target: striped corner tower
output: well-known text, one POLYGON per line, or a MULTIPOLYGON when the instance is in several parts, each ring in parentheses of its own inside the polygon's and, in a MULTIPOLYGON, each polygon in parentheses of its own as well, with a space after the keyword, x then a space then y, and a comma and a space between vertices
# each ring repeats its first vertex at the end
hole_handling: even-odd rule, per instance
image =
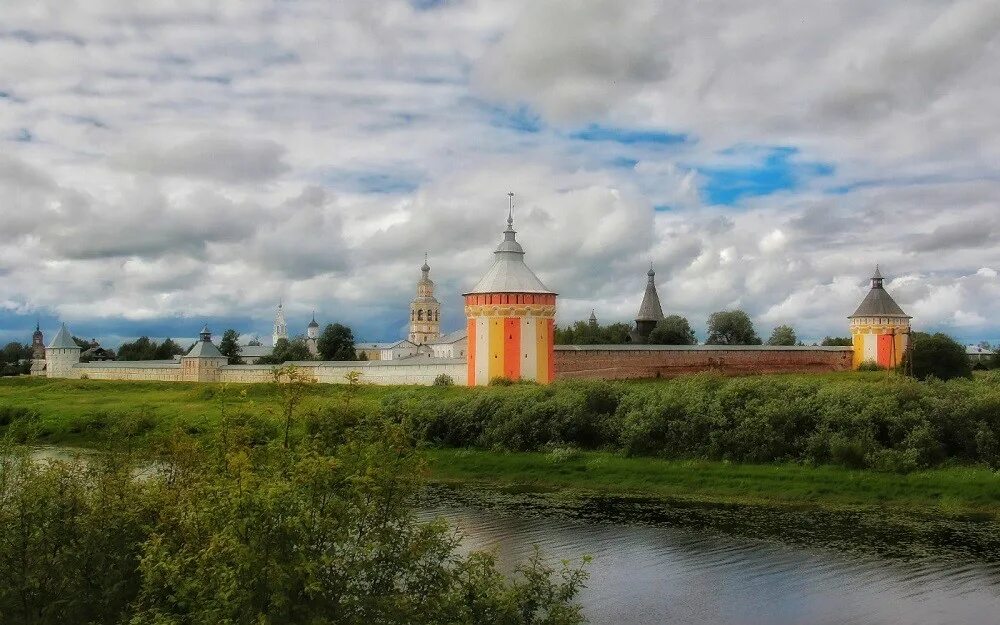
POLYGON ((484 385, 494 378, 502 377, 514 380, 532 380, 542 383, 552 382, 554 375, 554 323, 557 294, 549 290, 523 261, 524 252, 520 244, 516 242, 512 216, 513 196, 511 192, 509 214, 503 240, 494 253, 494 263, 474 289, 464 294, 468 336, 468 385, 484 385))
POLYGON ((857 368, 864 363, 873 363, 885 368, 891 368, 899 365, 908 346, 911 317, 905 314, 883 287, 883 278, 877 266, 871 280, 871 289, 854 314, 849 317, 850 321, 853 346, 853 367, 857 368))

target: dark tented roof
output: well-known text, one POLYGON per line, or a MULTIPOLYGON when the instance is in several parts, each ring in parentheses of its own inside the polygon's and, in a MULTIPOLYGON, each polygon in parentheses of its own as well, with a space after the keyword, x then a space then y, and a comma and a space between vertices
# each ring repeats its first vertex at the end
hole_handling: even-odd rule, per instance
POLYGON ((652 267, 647 274, 648 280, 640 307, 636 317, 636 321, 660 321, 663 317, 661 305, 656 289, 654 280, 655 274, 652 267))
POLYGON ((910 318, 884 289, 879 286, 873 286, 869 292, 851 317, 870 317, 874 316, 893 317, 899 317, 910 318))

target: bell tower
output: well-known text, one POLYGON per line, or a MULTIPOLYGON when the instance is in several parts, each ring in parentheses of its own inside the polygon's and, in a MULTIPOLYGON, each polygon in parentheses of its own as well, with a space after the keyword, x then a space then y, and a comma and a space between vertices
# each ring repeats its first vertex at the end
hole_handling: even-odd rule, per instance
POLYGON ((273 326, 272 346, 276 346, 279 339, 288 339, 287 324, 283 310, 283 306, 281 302, 278 303, 273 326))
POLYGON ((434 296, 434 283, 429 277, 430 268, 425 252, 425 259, 421 269, 421 277, 417 283, 416 297, 411 301, 410 309, 411 311, 410 328, 408 340, 417 345, 423 345, 440 338, 440 304, 434 296))

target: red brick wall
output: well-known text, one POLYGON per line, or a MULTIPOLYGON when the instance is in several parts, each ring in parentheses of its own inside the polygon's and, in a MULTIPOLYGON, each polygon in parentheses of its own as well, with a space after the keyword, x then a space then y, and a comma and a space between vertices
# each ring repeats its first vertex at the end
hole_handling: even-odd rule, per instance
POLYGON ((852 348, 802 348, 758 347, 737 349, 712 346, 689 346, 666 348, 654 348, 611 349, 600 346, 555 346, 555 379, 633 379, 665 377, 708 371, 729 375, 844 371, 852 368, 852 348))

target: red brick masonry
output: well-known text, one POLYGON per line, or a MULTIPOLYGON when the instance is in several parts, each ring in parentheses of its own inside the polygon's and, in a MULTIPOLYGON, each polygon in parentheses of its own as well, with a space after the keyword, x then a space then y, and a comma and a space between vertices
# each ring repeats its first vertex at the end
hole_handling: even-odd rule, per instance
POLYGON ((729 375, 844 371, 852 368, 852 347, 772 346, 730 346, 708 345, 683 346, 623 345, 555 345, 555 379, 635 379, 665 377, 708 371, 729 375))

